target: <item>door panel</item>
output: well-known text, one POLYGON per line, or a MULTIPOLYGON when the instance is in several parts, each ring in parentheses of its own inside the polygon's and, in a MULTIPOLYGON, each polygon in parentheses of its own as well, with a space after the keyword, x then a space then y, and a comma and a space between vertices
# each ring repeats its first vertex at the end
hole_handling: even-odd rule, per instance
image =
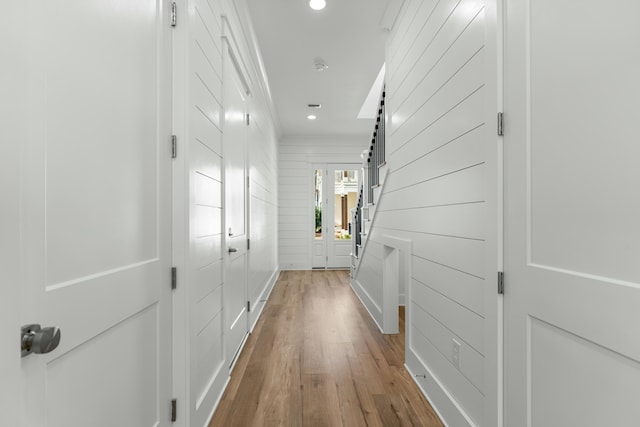
POLYGON ((326 194, 327 164, 317 164, 312 165, 313 185, 313 198, 314 208, 313 215, 312 250, 312 268, 326 268, 327 264, 327 243, 328 227, 326 217, 327 217, 328 201, 326 194))
POLYGON ((352 243, 350 210, 356 207, 359 188, 359 176, 360 164, 317 164, 312 165, 314 180, 314 204, 316 219, 312 245, 312 268, 348 268, 351 264, 352 243), (318 208, 321 214, 321 227, 318 231, 318 208))
POLYGON ((224 58, 224 92, 225 114, 224 138, 225 180, 225 221, 227 230, 226 241, 226 261, 224 287, 225 336, 226 357, 230 367, 233 365, 237 353, 248 331, 247 292, 247 196, 246 147, 247 143, 246 106, 246 93, 231 55, 227 52, 224 58))
POLYGON ((328 221, 327 248, 328 263, 327 268, 348 268, 351 264, 352 240, 351 227, 351 215, 350 210, 356 207, 359 189, 359 178, 360 164, 333 164, 328 166, 327 187, 328 201, 326 221, 328 221))
POLYGON ((157 336, 147 332, 156 330, 157 307, 152 307, 136 314, 84 343, 78 348, 51 361, 46 368, 46 380, 48 384, 46 389, 47 415, 48 425, 57 426, 76 426, 85 425, 86 420, 95 420, 102 425, 130 425, 153 426, 157 420, 158 409, 155 395, 148 391, 157 389, 156 370, 159 364, 157 350, 158 345, 157 336), (86 399, 87 390, 92 390, 91 399, 86 399), (121 384, 127 384, 126 388, 120 390, 121 384), (96 361, 101 361, 99 369, 96 365, 96 361), (83 406, 76 406, 78 402, 83 402, 83 406), (134 383, 128 378, 137 378, 134 383), (114 350, 118 349, 116 358, 114 350))
POLYGON ((636 426, 640 411, 634 400, 640 393, 640 341, 636 339, 640 315, 640 265, 636 260, 640 249, 640 198, 636 195, 640 172, 636 164, 640 154, 635 123, 640 115, 640 83, 636 77, 640 72, 640 57, 628 53, 640 51, 640 31, 634 18, 640 14, 640 4, 627 1, 605 6, 595 1, 581 2, 580 8, 549 0, 507 1, 505 111, 508 122, 505 135, 505 283, 505 425, 527 425, 636 426))
POLYGON ((93 425, 152 426, 169 424, 167 409, 171 398, 170 201, 170 156, 168 151, 170 115, 169 35, 162 3, 151 0, 136 2, 91 0, 54 4, 40 1, 30 3, 32 16, 27 53, 31 85, 26 95, 32 108, 30 123, 23 136, 21 241, 22 324, 34 323, 60 327, 63 336, 59 348, 46 355, 28 355, 22 361, 26 406, 24 425, 52 426, 93 425))

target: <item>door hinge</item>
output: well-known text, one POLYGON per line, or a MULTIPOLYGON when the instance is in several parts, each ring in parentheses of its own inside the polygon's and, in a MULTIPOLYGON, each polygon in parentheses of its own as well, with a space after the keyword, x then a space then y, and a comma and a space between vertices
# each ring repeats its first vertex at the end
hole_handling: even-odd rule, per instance
POLYGON ((171 270, 171 289, 173 290, 177 289, 177 269, 176 267, 172 267, 171 270))
POLYGON ((250 124, 250 114, 248 113, 246 113, 246 125, 249 126, 250 124))
POLYGON ((250 239, 247 239, 247 250, 250 250, 250 239))
POLYGON ((500 271, 498 273, 498 294, 504 294, 504 273, 500 271))
POLYGON ((250 305, 250 301, 247 301, 247 312, 251 312, 250 307, 251 309, 250 305))
POLYGON ((172 399, 171 404, 171 422, 176 422, 177 420, 177 399, 172 399))
POLYGON ((173 159, 177 158, 177 137, 176 135, 172 135, 171 140, 171 154, 173 159))
POLYGON ((172 2, 171 7, 171 11, 170 18, 171 26, 174 27, 177 25, 177 6, 176 2, 172 2))
POLYGON ((498 136, 503 136, 504 134, 504 117, 503 112, 498 112, 497 115, 497 132, 498 136))

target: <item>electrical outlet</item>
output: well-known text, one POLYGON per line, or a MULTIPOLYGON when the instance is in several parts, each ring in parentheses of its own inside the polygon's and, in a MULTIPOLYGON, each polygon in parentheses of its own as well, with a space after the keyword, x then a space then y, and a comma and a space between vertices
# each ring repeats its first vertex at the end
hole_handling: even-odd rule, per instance
POLYGON ((452 339, 452 361, 455 367, 459 370, 460 368, 461 345, 461 343, 455 339, 452 339))

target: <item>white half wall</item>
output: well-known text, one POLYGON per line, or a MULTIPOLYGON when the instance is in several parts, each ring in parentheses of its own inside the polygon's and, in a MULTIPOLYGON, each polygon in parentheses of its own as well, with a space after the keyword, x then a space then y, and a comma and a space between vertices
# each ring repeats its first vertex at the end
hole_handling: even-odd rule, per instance
POLYGON ((411 271, 406 292, 407 367, 448 426, 498 426, 498 297, 496 287, 498 264, 497 238, 498 210, 498 138, 496 133, 497 93, 496 3, 492 1, 460 0, 426 1, 406 0, 389 37, 387 48, 386 107, 387 117, 386 138, 388 175, 376 209, 375 217, 354 287, 378 324, 382 319, 375 309, 383 307, 382 273, 384 240, 387 236, 412 242, 411 271))

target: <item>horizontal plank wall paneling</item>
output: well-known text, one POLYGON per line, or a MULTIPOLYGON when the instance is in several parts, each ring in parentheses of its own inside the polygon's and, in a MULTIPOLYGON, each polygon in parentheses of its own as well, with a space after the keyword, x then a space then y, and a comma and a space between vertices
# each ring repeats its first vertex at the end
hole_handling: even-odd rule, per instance
POLYGON ((497 110, 497 60, 495 36, 496 2, 475 0, 405 1, 387 44, 387 154, 388 176, 376 210, 376 216, 355 282, 370 301, 363 301, 378 323, 381 315, 376 310, 383 306, 381 259, 371 247, 379 247, 387 236, 412 242, 410 289, 407 293, 407 366, 448 425, 463 426, 494 426, 498 424, 497 331, 498 298, 496 288, 497 259, 498 138, 495 132, 495 118, 497 110))
POLYGON ((224 157, 223 142, 224 138, 223 59, 223 14, 233 31, 234 46, 247 74, 250 93, 247 98, 246 112, 251 117, 247 132, 247 142, 250 154, 247 160, 249 184, 249 232, 251 247, 248 256, 248 297, 251 307, 249 322, 254 325, 278 275, 278 146, 277 125, 256 55, 258 51, 243 1, 215 0, 178 0, 178 24, 174 30, 174 132, 177 137, 177 157, 174 161, 174 264, 177 268, 177 288, 174 292, 174 395, 178 401, 178 418, 175 425, 182 427, 206 426, 229 379, 228 362, 223 351, 224 305, 223 293, 224 263, 224 157))
POLYGON ((313 163, 361 163, 360 155, 367 143, 369 136, 365 134, 362 138, 353 137, 318 138, 312 137, 286 137, 279 144, 279 196, 279 216, 278 214, 280 268, 284 270, 289 269, 311 269, 311 241, 314 229, 313 188, 313 175, 311 169, 313 163))
POLYGON ((223 328, 223 301, 222 297, 223 277, 222 229, 223 225, 223 154, 222 143, 223 137, 222 114, 223 109, 221 67, 221 5, 215 0, 194 0, 189 4, 193 11, 189 16, 186 35, 187 51, 187 78, 186 119, 184 136, 189 140, 185 150, 179 145, 180 156, 185 159, 190 174, 187 182, 189 203, 188 218, 188 247, 186 268, 180 268, 181 284, 187 297, 188 317, 188 381, 185 419, 191 424, 200 425, 205 422, 216 399, 216 395, 226 382, 224 368, 224 354, 222 346, 223 328))
POLYGON ((278 173, 277 169, 278 159, 278 140, 264 100, 250 98, 251 124, 249 131, 249 193, 250 197, 249 206, 249 232, 250 240, 248 282, 248 296, 250 304, 250 323, 251 329, 255 325, 268 295, 276 280, 278 270, 278 173))

